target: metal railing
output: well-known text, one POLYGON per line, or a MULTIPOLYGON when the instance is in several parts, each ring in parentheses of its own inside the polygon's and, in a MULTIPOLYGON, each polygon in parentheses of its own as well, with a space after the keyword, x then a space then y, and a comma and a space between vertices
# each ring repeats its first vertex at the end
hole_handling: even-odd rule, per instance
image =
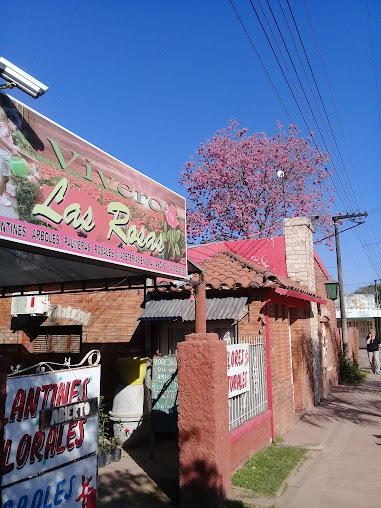
POLYGON ((234 429, 245 422, 264 412, 268 409, 266 376, 264 348, 265 348, 265 338, 259 335, 257 336, 241 336, 231 339, 231 344, 249 344, 249 376, 250 390, 229 399, 229 430, 234 429))

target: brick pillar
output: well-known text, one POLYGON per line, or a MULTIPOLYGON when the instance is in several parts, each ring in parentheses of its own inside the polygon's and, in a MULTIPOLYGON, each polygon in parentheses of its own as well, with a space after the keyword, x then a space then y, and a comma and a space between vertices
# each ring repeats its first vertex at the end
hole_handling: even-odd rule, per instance
MULTIPOLYGON (((284 219, 284 231, 286 255, 286 261, 287 273, 289 278, 300 282, 301 285, 307 287, 311 292, 316 292, 316 281, 314 260, 313 231, 311 220, 305 217, 293 217, 284 219)), ((315 404, 318 404, 322 398, 322 381, 321 358, 321 351, 319 339, 319 320, 317 304, 311 301, 310 330, 311 328, 311 353, 313 366, 314 386, 314 398, 315 404)))
POLYGON ((217 334, 208 333, 200 334, 187 335, 185 341, 178 344, 177 356, 178 360, 178 396, 180 467, 180 486, 181 502, 182 506, 216 507, 221 505, 231 485, 229 417, 227 371, 227 353, 225 341, 220 341, 217 334))
POLYGON ((314 264, 313 231, 311 220, 304 217, 293 217, 284 219, 284 231, 286 254, 286 261, 287 273, 289 278, 300 282, 301 285, 306 287, 311 291, 316 292, 316 286, 314 264))

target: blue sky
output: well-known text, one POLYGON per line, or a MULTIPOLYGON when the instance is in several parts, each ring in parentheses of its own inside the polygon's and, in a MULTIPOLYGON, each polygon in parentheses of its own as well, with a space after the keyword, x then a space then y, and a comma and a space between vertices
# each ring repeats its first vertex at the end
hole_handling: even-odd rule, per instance
MULTIPOLYGON (((177 192, 185 194, 178 184, 180 170, 202 141, 226 125, 229 119, 235 118, 252 132, 274 133, 276 119, 287 127, 289 119, 243 30, 228 0, 188 1, 161 0, 131 1, 53 2, 17 1, 7 4, 3 18, 1 55, 48 85, 50 90, 36 101, 15 90, 10 94, 121 160, 177 192)), ((336 174, 343 184, 334 211, 346 213, 358 209, 370 211, 380 207, 381 131, 373 66, 366 0, 306 0, 345 136, 344 142, 302 0, 289 0, 322 96, 340 151, 336 161, 342 158, 351 182, 351 189, 340 163, 336 165, 336 174)), ((361 244, 381 241, 381 208, 370 215, 365 230, 362 226, 341 235, 344 277, 347 293, 380 277, 381 243, 363 248, 361 244)), ((307 134, 305 126, 248 0, 233 1, 294 122, 307 134)), ((381 83, 381 3, 375 0, 369 0, 376 69, 381 83)), ((333 277, 337 278, 335 254, 320 246, 318 251, 333 277)), ((277 0, 270 0, 284 34, 286 29, 277 0)), ((266 1, 252 0, 256 9, 265 8, 266 1)), ((286 0, 281 0, 282 6, 287 9, 286 0)))

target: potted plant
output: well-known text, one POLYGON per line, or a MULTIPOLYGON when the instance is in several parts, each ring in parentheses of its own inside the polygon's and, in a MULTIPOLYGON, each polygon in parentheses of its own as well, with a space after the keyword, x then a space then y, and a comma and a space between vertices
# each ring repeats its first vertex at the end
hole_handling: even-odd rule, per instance
POLYGON ((106 453, 102 442, 99 442, 98 447, 98 468, 101 468, 106 466, 106 453))
POLYGON ((107 441, 106 444, 105 452, 106 458, 106 465, 109 465, 112 461, 112 450, 110 441, 107 441))
POLYGON ((110 444, 108 438, 109 437, 108 430, 106 425, 108 421, 108 416, 105 412, 104 400, 104 396, 101 395, 99 405, 99 420, 98 443, 98 467, 100 468, 105 466, 111 462, 111 453, 110 444), (109 463, 108 460, 108 455, 109 457, 109 463))
POLYGON ((117 462, 121 460, 121 456, 122 450, 120 446, 119 445, 119 441, 117 437, 113 437, 111 441, 111 450, 112 460, 113 462, 117 462))

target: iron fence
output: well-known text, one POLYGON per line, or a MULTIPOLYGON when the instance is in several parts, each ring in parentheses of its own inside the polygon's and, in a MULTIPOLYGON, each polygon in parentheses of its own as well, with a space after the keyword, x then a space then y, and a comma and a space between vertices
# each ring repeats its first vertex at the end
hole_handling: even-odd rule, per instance
POLYGON ((265 341, 264 336, 239 336, 236 338, 231 338, 230 344, 249 344, 249 390, 233 397, 229 399, 229 426, 230 430, 236 428, 240 425, 258 415, 265 412, 268 408, 264 350, 265 346, 265 341))

